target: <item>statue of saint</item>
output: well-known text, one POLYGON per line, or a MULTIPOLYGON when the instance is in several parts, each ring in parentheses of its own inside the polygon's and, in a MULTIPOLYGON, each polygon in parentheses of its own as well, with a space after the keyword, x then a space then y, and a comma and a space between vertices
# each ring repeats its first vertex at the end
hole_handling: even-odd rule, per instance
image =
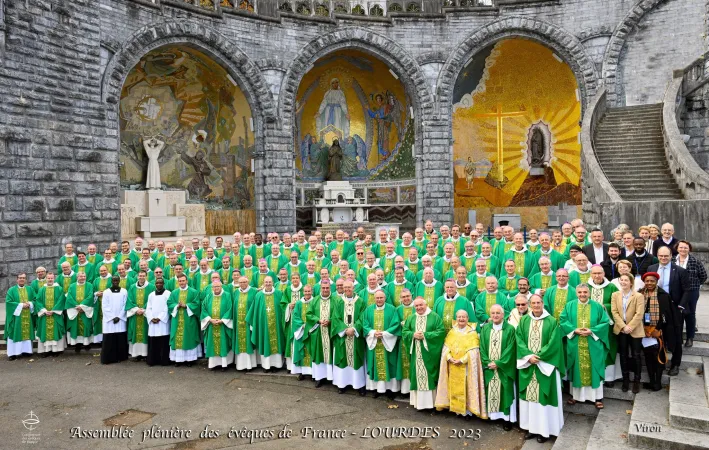
POLYGON ((538 128, 533 131, 531 142, 531 167, 542 167, 544 162, 545 151, 544 146, 544 136, 538 128))
POLYGON ((161 188, 160 169, 158 159, 160 154, 166 143, 154 137, 148 139, 143 138, 143 143, 144 149, 148 157, 148 162, 146 182, 146 189, 155 189, 160 190, 161 188))
POLYGON ((339 144, 339 140, 334 139, 332 145, 329 150, 328 155, 328 170, 326 179, 329 181, 342 181, 342 169, 343 151, 339 144))
POLYGON ((204 198, 213 192, 206 182, 206 178, 211 175, 212 169, 205 158, 205 154, 202 150, 198 150, 194 157, 189 156, 185 151, 181 155, 181 159, 186 163, 193 167, 195 174, 187 187, 188 192, 198 198, 204 198))

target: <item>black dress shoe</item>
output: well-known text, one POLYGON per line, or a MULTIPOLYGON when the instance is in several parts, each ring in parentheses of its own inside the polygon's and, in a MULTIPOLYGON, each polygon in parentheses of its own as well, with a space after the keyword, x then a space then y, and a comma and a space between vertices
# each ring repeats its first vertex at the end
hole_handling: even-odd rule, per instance
POLYGON ((381 395, 378 391, 374 391, 373 398, 375 398, 375 399, 379 397, 381 395))
POLYGON ((629 381, 628 379, 624 379, 622 383, 622 388, 621 386, 622 392, 628 392, 629 388, 629 381))
POLYGON ((9 361, 15 361, 17 358, 18 357, 14 355, 9 357, 9 361))
POLYGON ((322 380, 318 380, 315 385, 315 388, 319 388, 323 386, 324 382, 324 379, 320 379, 322 380))
POLYGON ((513 425, 512 424, 511 422, 505 422, 503 425, 503 430, 505 431, 509 431, 511 430, 513 425))
POLYGON ((688 348, 693 347, 693 339, 688 338, 685 342, 684 347, 688 348))
POLYGON ((339 388, 338 390, 338 394, 343 394, 345 393, 345 389, 343 388, 339 388))
POLYGON ((80 345, 77 344, 75 347, 75 353, 80 353, 81 349, 80 345))
POLYGON ((390 392, 387 393, 387 398, 392 401, 395 399, 396 395, 396 393, 390 391, 390 392))
POLYGON ((524 439, 527 440, 529 440, 534 438, 538 436, 534 433, 528 432, 524 435, 524 439))
POLYGON ((366 387, 365 389, 364 387, 359 390, 359 394, 361 397, 365 397, 367 393, 366 391, 366 387))
POLYGON ((606 382, 604 383, 604 387, 609 388, 613 388, 614 386, 614 382, 612 381, 608 382, 606 382))
POLYGON ((226 372, 227 371, 227 367, 221 367, 221 371, 224 372, 226 372))
POLYGON ((638 380, 633 381, 632 392, 636 394, 640 392, 640 381, 638 380))
POLYGON ((536 439, 538 443, 545 443, 548 439, 547 437, 539 436, 538 435, 537 439, 536 439))
POLYGON ((270 369, 264 368, 262 369, 263 373, 267 373, 271 370, 270 369))
POLYGON ((677 376, 679 373, 679 368, 677 367, 671 367, 668 373, 669 376, 677 376))
POLYGON ((662 386, 661 383, 656 383, 652 385, 651 389, 654 393, 655 392, 662 390, 662 386))
POLYGON ((303 374, 299 374, 297 379, 299 380, 297 381, 302 381, 304 380, 304 376, 303 374))

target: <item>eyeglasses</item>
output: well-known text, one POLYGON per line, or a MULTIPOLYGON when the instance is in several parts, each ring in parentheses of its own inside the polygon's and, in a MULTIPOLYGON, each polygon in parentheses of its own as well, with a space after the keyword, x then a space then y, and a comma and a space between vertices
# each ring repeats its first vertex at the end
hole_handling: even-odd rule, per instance
POLYGON ((524 304, 522 303, 518 304, 515 305, 517 306, 525 306, 526 304, 525 302, 524 304))
POLYGON ((355 254, 359 255, 363 255, 363 252, 358 252, 355 254))

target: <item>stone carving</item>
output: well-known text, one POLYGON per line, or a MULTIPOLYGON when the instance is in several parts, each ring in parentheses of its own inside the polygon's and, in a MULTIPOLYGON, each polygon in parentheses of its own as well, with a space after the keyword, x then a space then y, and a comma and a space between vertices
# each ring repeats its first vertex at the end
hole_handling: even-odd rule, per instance
POLYGON ((160 154, 166 143, 154 137, 149 139, 143 138, 143 146, 148 157, 148 163, 146 181, 146 189, 154 189, 161 190, 160 168, 158 160, 160 154))
POLYGON ((185 205, 176 205, 176 212, 177 216, 184 216, 186 220, 186 234, 195 235, 193 234, 202 235, 206 234, 205 217, 206 217, 204 205, 196 204, 187 204, 185 205))
POLYGON ((535 128, 532 135, 531 144, 531 167, 543 167, 544 163, 545 149, 544 137, 541 131, 537 128, 535 128))
POLYGON ((212 191, 206 182, 206 178, 211 174, 212 170, 209 164, 205 158, 205 154, 202 150, 198 150, 194 157, 190 156, 186 152, 181 154, 181 159, 186 163, 192 166, 195 172, 195 174, 187 187, 188 192, 193 195, 198 199, 202 199, 209 195, 212 191))
POLYGON ((327 224, 329 221, 329 211, 327 208, 323 208, 325 209, 322 209, 320 215, 321 221, 323 224, 327 224))
POLYGON ((121 204, 121 236, 125 238, 134 236, 137 234, 136 229, 136 218, 139 217, 136 205, 121 204))

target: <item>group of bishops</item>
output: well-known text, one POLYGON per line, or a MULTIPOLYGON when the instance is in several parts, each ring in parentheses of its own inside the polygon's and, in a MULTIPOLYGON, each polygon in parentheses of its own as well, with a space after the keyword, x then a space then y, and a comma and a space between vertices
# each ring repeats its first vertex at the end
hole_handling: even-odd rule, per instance
POLYGON ((541 442, 558 433, 563 425, 561 398, 562 379, 568 381, 573 401, 592 401, 602 409, 602 384, 617 359, 612 341, 610 295, 618 289, 607 281, 603 267, 591 264, 581 248, 590 242, 582 224, 548 234, 530 230, 528 242, 510 227, 495 229, 493 238, 484 238, 482 225, 434 229, 431 222, 400 237, 396 228, 381 231, 377 242, 360 228, 351 238, 339 229, 334 236, 315 232, 306 240, 304 232, 267 236, 235 233, 231 243, 218 236, 213 247, 209 238, 194 239, 190 245, 136 239, 132 248, 129 242, 112 243, 101 256, 93 243, 83 253, 67 243, 55 273, 39 267, 31 284, 23 273, 7 294, 7 338, 9 359, 32 353, 32 340, 38 340, 38 353, 59 354, 70 344, 77 351, 101 343, 103 363, 146 358, 149 364, 189 364, 206 356, 209 368, 275 371, 285 367, 301 379, 309 375, 319 388, 329 380, 342 392, 351 387, 364 396, 367 390, 386 395, 407 394, 416 409, 448 409, 461 415, 502 420, 508 430, 515 421, 541 442))

